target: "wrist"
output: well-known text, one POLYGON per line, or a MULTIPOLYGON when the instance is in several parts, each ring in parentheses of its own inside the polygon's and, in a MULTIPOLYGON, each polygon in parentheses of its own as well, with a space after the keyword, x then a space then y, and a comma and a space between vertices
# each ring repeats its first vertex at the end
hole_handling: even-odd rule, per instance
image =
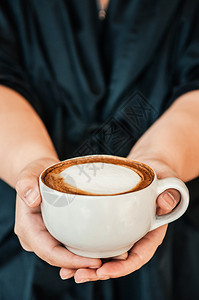
MULTIPOLYGON (((4 168, 4 172, 2 178, 2 179, 12 187, 15 188, 16 184, 16 183, 21 172, 23 170, 29 165, 32 163, 37 161, 42 163, 48 162, 48 165, 58 162, 59 160, 58 156, 57 156, 56 152, 49 149, 42 148, 41 146, 36 147, 35 143, 33 148, 32 146, 31 150, 26 147, 22 150, 18 152, 16 151, 17 155, 14 157, 10 157, 6 168, 4 168)), ((46 167, 45 165, 44 168, 46 167)))
MULTIPOLYGON (((180 178, 180 175, 176 169, 169 161, 167 158, 168 157, 161 156, 160 153, 149 151, 145 152, 138 152, 133 150, 135 149, 132 149, 128 156, 128 158, 134 160, 142 162, 151 167, 154 171, 158 173, 158 178, 165 178, 165 176, 166 174, 170 174, 169 177, 176 177, 181 179, 183 178, 180 178)), ((168 176, 168 175, 166 176, 167 178, 168 176)))

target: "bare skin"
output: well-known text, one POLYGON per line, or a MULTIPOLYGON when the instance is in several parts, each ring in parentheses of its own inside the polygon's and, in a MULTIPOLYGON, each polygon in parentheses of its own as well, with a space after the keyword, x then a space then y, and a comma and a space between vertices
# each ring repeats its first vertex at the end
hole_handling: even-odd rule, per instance
MULTIPOLYGON (((73 277, 76 282, 82 282, 120 277, 130 273, 142 267, 153 255, 163 240, 167 229, 167 224, 149 233, 134 245, 130 252, 106 262, 96 259, 85 258, 72 254, 66 249, 48 233, 41 218, 40 207, 41 198, 39 193, 38 180, 39 175, 44 168, 59 160, 49 136, 44 125, 30 105, 22 96, 8 88, 0 86, 0 138, 2 142, 0 150, 0 177, 6 182, 17 190, 17 196, 15 230, 22 246, 25 250, 34 252, 49 264, 60 267, 60 275, 62 279, 73 277)), ((198 146, 199 136, 198 128, 199 124, 198 116, 199 112, 199 91, 195 91, 186 94, 175 101, 168 111, 158 120, 154 124, 141 138, 131 150, 129 157, 147 163, 156 171, 159 178, 174 176, 186 181, 198 176, 199 168, 197 163, 199 158, 198 146)), ((179 200, 179 194, 174 190, 170 190, 169 193, 165 192, 157 198, 157 214, 167 213, 175 207, 179 200)))
POLYGON ((101 7, 106 10, 108 8, 109 2, 111 0, 98 0, 101 7))

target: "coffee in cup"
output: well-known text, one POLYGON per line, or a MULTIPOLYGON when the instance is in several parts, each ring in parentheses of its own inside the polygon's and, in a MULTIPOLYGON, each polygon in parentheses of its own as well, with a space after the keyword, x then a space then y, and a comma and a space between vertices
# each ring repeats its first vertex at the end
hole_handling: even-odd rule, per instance
POLYGON ((140 190, 150 185, 154 178, 154 173, 151 168, 142 163, 118 157, 110 156, 94 155, 96 156, 89 156, 77 158, 63 162, 62 162, 51 167, 43 173, 42 180, 46 185, 52 189, 65 193, 85 195, 117 195, 140 190))

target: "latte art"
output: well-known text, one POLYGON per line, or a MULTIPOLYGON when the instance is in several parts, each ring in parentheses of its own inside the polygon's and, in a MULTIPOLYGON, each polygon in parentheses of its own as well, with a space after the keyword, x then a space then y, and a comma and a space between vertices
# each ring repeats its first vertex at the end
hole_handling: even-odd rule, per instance
POLYGON ((76 184, 80 190, 90 193, 95 194, 114 194, 123 193, 127 192, 136 187, 141 180, 140 176, 135 172, 131 169, 126 167, 112 164, 108 163, 103 163, 97 162, 92 164, 88 163, 71 166, 67 168, 63 171, 60 174, 66 184, 73 185, 72 181, 77 183, 76 184))
POLYGON ((90 156, 80 157, 65 161, 48 168, 43 174, 41 178, 44 184, 53 189, 64 193, 86 195, 117 195, 139 190, 148 186, 154 180, 154 173, 150 168, 141 163, 119 157, 109 156, 97 156, 90 156))

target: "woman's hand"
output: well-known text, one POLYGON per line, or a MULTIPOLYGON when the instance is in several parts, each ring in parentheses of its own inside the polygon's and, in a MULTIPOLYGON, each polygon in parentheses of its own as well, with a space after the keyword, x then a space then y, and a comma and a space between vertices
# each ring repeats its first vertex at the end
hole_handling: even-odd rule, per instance
POLYGON ((58 159, 44 158, 30 164, 22 170, 18 177, 16 186, 17 196, 16 209, 15 232, 22 246, 25 250, 34 252, 42 259, 51 265, 66 268, 73 271, 71 271, 73 276, 75 270, 83 268, 99 268, 101 265, 101 259, 93 259, 81 257, 71 253, 60 243, 50 235, 45 226, 42 219, 40 206, 41 200, 38 183, 40 173, 46 168, 54 163, 58 162, 58 159))
MULTIPOLYGON (((111 278, 115 278, 127 275, 139 269, 151 259, 158 247, 162 242, 165 236, 167 228, 167 224, 152 231, 147 234, 134 245, 129 252, 117 257, 109 260, 105 260, 101 267, 95 269, 81 268, 74 270, 70 268, 61 268, 60 274, 63 279, 66 279, 74 276, 74 278, 77 283, 99 280, 103 280, 111 278)), ((172 189, 163 193, 158 197, 157 202, 157 214, 159 215, 168 213, 176 206, 180 199, 180 195, 178 191, 172 189)), ((143 160, 137 159, 135 160, 139 160, 147 164, 153 168, 156 172, 159 179, 162 179, 168 177, 177 177, 176 173, 168 166, 164 162, 157 160, 143 160)))

